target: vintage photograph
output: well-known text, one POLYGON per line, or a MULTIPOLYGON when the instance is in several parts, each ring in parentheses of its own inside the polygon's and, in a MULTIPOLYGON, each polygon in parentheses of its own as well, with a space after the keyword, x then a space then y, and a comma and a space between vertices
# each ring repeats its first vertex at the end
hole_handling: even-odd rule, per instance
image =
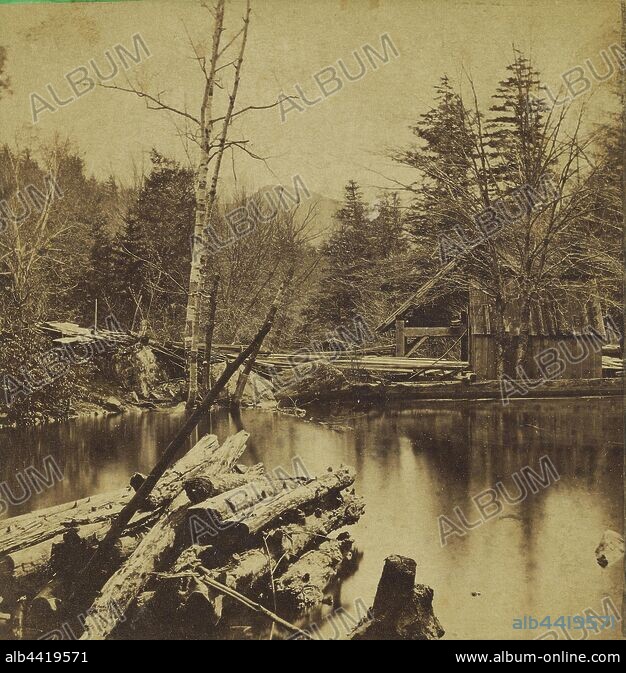
POLYGON ((457 662, 620 662, 624 628, 624 122, 626 5, 614 0, 0 0, 0 636, 8 662, 89 663, 97 659, 84 641, 393 640, 441 641, 457 662), (508 642, 482 655, 485 641, 508 642))

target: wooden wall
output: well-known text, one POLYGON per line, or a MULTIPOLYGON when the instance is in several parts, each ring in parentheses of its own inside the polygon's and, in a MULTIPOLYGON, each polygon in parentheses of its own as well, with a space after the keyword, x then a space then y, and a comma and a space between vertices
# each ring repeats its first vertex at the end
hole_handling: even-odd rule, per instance
MULTIPOLYGON (((554 378, 561 379, 579 379, 602 378, 602 356, 601 349, 589 342, 585 345, 574 337, 561 337, 531 336, 529 342, 529 353, 528 364, 525 371, 529 379, 541 379, 541 373, 534 358, 549 348, 556 349, 559 354, 559 359, 565 363, 565 367, 561 375, 554 378), (586 352, 586 357, 577 363, 571 363, 566 360, 582 358, 586 352), (566 355, 571 354, 572 358, 566 355)), ((470 367, 476 374, 479 381, 493 380, 497 378, 496 364, 497 356, 495 338, 490 335, 471 334, 470 339, 470 367)))

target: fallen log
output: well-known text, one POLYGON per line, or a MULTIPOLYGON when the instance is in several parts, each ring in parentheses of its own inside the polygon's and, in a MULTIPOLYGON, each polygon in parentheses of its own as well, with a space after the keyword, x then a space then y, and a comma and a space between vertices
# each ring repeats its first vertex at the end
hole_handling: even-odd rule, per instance
POLYGON ((44 542, 63 533, 69 525, 86 525, 111 520, 132 497, 132 491, 129 487, 119 491, 86 498, 30 514, 23 515, 2 522, 2 531, 0 535, 0 550, 6 555, 44 542))
MULTIPOLYGON (((38 544, 20 550, 4 556, 0 559, 0 595, 6 600, 11 601, 22 595, 33 595, 44 583, 50 579, 55 570, 52 560, 53 549, 64 541, 64 537, 69 530, 74 530, 83 538, 91 538, 99 541, 103 539, 109 527, 109 521, 86 525, 75 528, 67 527, 65 532, 38 544)), ((135 536, 140 534, 155 520, 156 514, 151 512, 138 515, 131 523, 127 529, 128 535, 121 539, 122 547, 126 546, 129 540, 133 540, 135 536)), ((71 561, 70 566, 75 573, 82 567, 71 561)))
POLYGON ((306 553, 294 563, 275 581, 275 592, 278 602, 291 610, 302 612, 323 602, 325 591, 332 581, 338 575, 345 561, 350 560, 354 545, 354 540, 346 533, 335 540, 328 540, 320 545, 319 548, 306 553))
MULTIPOLYGON (((41 543, 63 534, 69 526, 85 526, 103 522, 109 522, 118 515, 133 497, 133 488, 127 487, 120 490, 86 498, 3 521, 0 536, 0 553, 4 556, 41 543)), ((150 503, 152 508, 165 506, 181 488, 181 474, 190 477, 202 470, 208 463, 211 454, 218 445, 217 438, 213 435, 206 435, 193 447, 189 453, 164 474, 154 491, 150 503)))
POLYGON ((340 528, 357 523, 365 511, 365 505, 364 500, 353 492, 342 494, 341 502, 336 508, 329 510, 316 510, 315 515, 303 525, 291 524, 279 528, 269 534, 267 538, 267 545, 273 558, 288 561, 298 557, 315 543, 328 537, 330 533, 340 528))
POLYGON ((356 626, 346 639, 353 640, 433 640, 441 638, 445 633, 432 609, 433 591, 430 587, 415 583, 416 569, 416 562, 412 559, 400 556, 391 556, 386 559, 374 602, 369 616, 356 626))
MULTIPOLYGON (((150 575, 157 570, 159 563, 174 549, 179 538, 179 531, 186 521, 190 500, 182 492, 168 507, 163 515, 146 535, 129 559, 110 578, 103 587, 88 613, 82 640, 92 639, 103 640, 109 637, 118 625, 120 619, 110 620, 103 626, 101 615, 110 615, 112 605, 120 615, 124 615, 131 604, 144 588, 150 575)), ((234 467, 244 450, 249 434, 243 431, 227 439, 213 454, 211 464, 205 468, 207 475, 226 473, 234 467)))
MULTIPOLYGON (((63 586, 71 582, 91 556, 106 532, 106 529, 87 537, 81 537, 75 529, 71 529, 63 536, 63 540, 53 546, 49 566, 54 578, 51 582, 47 583, 31 602, 28 610, 29 625, 44 631, 57 619, 60 608, 62 604, 63 586)), ((140 537, 134 537, 129 535, 119 539, 111 552, 109 561, 111 569, 117 569, 134 551, 140 543, 140 537)))
POLYGON ((148 616, 148 621, 154 621, 146 607, 151 604, 152 611, 160 617, 166 614, 171 616, 179 610, 183 611, 185 619, 203 620, 214 625, 220 621, 224 609, 229 605, 228 598, 225 605, 223 593, 207 591, 205 586, 187 585, 179 576, 186 571, 194 571, 200 564, 209 571, 209 576, 224 585, 246 595, 258 595, 270 587, 272 574, 323 541, 334 531, 357 522, 364 511, 364 500, 352 492, 346 492, 341 500, 336 502, 336 509, 318 511, 307 519, 304 524, 288 524, 272 531, 262 546, 231 555, 227 563, 219 567, 214 567, 218 555, 212 547, 193 546, 184 550, 173 565, 171 572, 174 577, 158 576, 149 590, 137 600, 137 610, 148 616))
POLYGON ((343 467, 336 471, 332 471, 322 477, 310 481, 265 502, 261 502, 244 518, 234 517, 221 521, 219 543, 230 549, 243 547, 253 541, 254 537, 272 525, 283 523, 280 519, 301 509, 319 503, 329 496, 341 492, 353 484, 355 479, 354 471, 350 468, 343 467))
POLYGON ((191 537, 190 544, 208 544, 222 532, 230 527, 230 523, 223 523, 235 519, 240 520, 250 513, 255 505, 262 502, 266 506, 273 500, 281 496, 289 490, 297 487, 304 482, 296 478, 279 478, 265 476, 249 482, 190 507, 188 513, 188 527, 191 537))
POLYGON ((264 468, 263 464, 257 464, 243 474, 231 474, 217 475, 213 477, 198 476, 187 479, 184 484, 184 489, 190 501, 195 504, 200 503, 208 499, 231 490, 239 488, 260 477, 264 474, 264 468))
POLYGON ((177 461, 171 468, 167 469, 157 483, 152 492, 146 499, 145 503, 139 508, 143 510, 153 510, 171 501, 180 494, 184 480, 203 474, 203 470, 212 463, 212 455, 219 444, 216 435, 205 435, 195 444, 193 448, 177 461))
MULTIPOLYGON (((236 554, 228 564, 210 571, 213 577, 224 584, 244 593, 254 590, 270 579, 270 569, 275 573, 286 563, 298 558, 315 545, 328 538, 329 534, 338 529, 356 523, 364 511, 363 499, 353 494, 347 494, 344 502, 336 509, 322 512, 319 516, 311 517, 303 524, 289 524, 276 529, 267 536, 263 547, 248 550, 240 554, 236 554)), ((212 550, 200 548, 196 553, 199 560, 205 567, 210 563, 212 550)))

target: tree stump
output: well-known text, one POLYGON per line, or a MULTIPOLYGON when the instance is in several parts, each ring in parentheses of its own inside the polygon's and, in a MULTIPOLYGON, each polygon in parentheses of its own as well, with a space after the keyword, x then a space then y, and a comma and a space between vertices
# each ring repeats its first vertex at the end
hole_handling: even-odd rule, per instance
POLYGON ((415 583, 416 563, 413 559, 396 555, 386 558, 383 570, 370 616, 361 622, 347 638, 351 640, 433 640, 441 638, 445 633, 432 609, 433 591, 430 587, 415 583))

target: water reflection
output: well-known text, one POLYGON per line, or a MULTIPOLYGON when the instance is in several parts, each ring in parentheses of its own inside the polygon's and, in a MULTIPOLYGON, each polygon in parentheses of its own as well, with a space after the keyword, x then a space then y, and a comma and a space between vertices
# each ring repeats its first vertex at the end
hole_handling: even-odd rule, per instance
MULTIPOLYGON (((364 554, 357 571, 336 589, 335 602, 349 612, 359 600, 371 604, 384 557, 394 552, 411 556, 418 561, 418 577, 435 588, 435 610, 449 638, 532 638, 536 633, 511 630, 512 620, 519 616, 575 615, 590 607, 600 613, 602 598, 609 595, 619 608, 621 597, 621 567, 599 568, 593 552, 607 527, 622 532, 623 492, 622 459, 623 418, 620 399, 518 401, 504 409, 497 403, 441 402, 415 405, 335 412, 316 410, 321 418, 352 426, 351 432, 337 432, 317 424, 270 412, 244 411, 236 421, 225 412, 217 412, 200 427, 200 432, 213 431, 222 439, 243 425, 253 435, 245 461, 290 469, 293 457, 300 456, 311 472, 321 472, 330 464, 350 464, 358 470, 358 491, 366 498, 367 512, 353 533, 364 554), (472 497, 500 481, 514 494, 513 473, 528 465, 537 470, 541 456, 549 455, 561 479, 464 536, 452 536, 445 548, 440 545, 438 519, 459 507, 470 519, 478 514, 472 497)), ((124 486, 134 471, 148 472, 185 414, 183 409, 88 419, 36 429, 0 432, 0 479, 10 482, 16 472, 52 453, 65 473, 64 481, 12 511, 11 515, 124 486)), ((325 607, 316 617, 324 622, 325 607)))

